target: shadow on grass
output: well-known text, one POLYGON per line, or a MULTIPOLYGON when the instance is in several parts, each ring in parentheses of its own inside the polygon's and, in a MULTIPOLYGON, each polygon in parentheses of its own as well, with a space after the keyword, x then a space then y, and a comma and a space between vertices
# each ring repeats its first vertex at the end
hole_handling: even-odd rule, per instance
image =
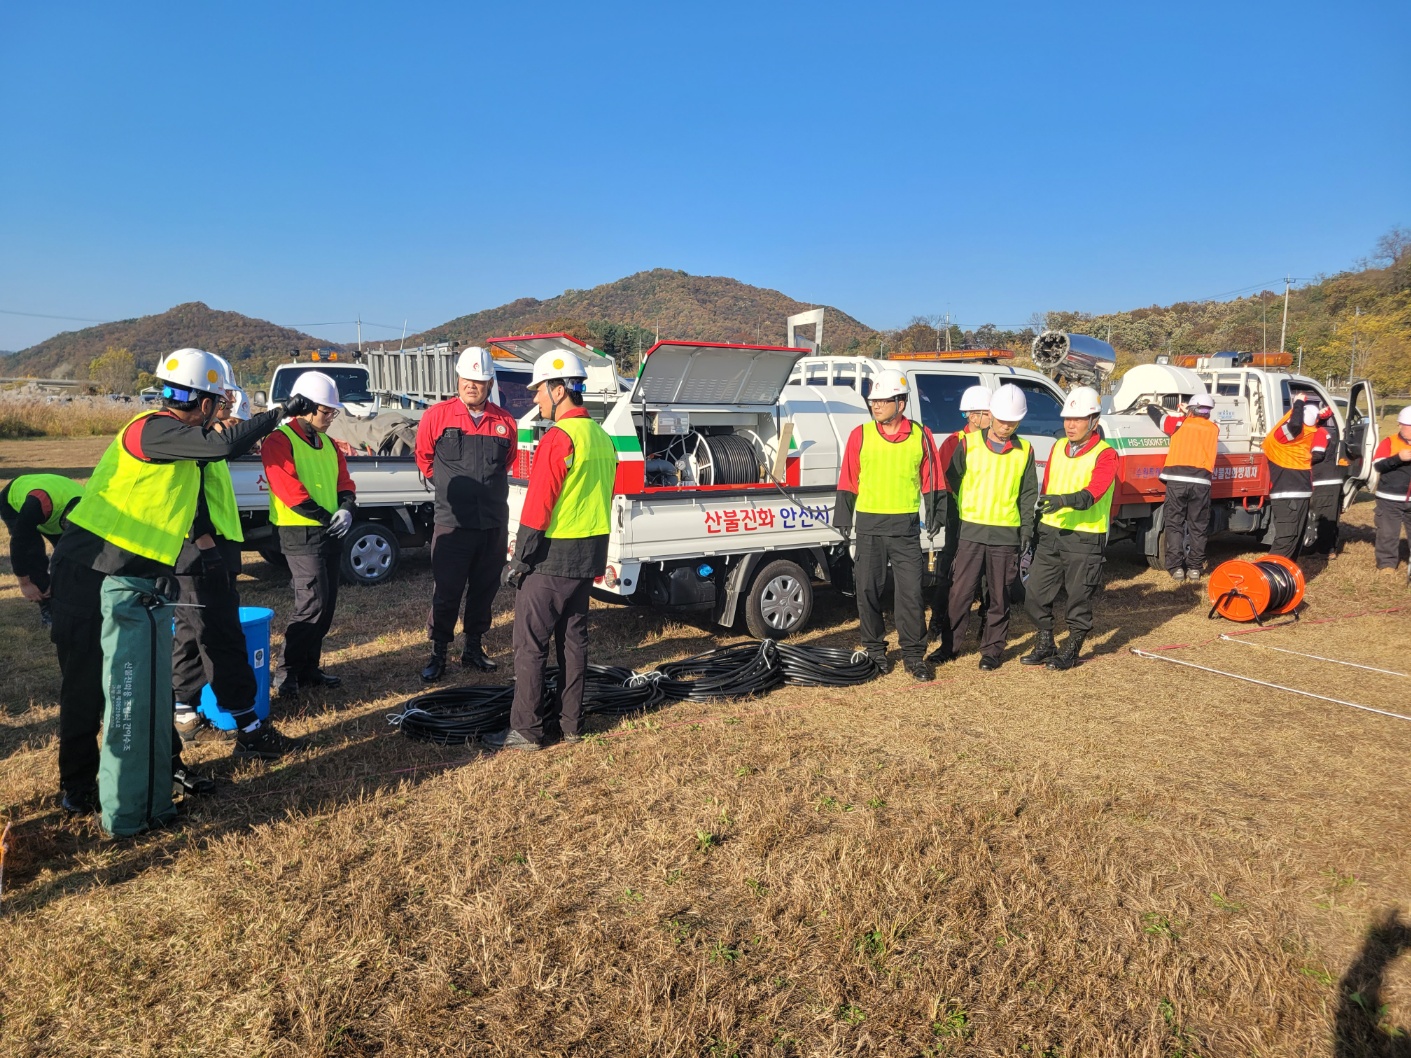
POLYGON ((1391 908, 1379 916, 1369 928, 1361 949, 1339 984, 1339 1000, 1335 1018, 1334 1055, 1338 1058, 1411 1058, 1411 1028, 1394 1026, 1387 1017, 1382 995, 1387 970, 1391 963, 1411 949, 1411 924, 1401 921, 1399 908, 1391 908))

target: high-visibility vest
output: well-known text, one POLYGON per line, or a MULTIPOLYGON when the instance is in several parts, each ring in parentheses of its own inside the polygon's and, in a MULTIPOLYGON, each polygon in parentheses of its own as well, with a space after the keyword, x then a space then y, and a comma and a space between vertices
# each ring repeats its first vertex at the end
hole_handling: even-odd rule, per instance
POLYGON ((925 455, 923 429, 919 423, 912 423, 907 439, 900 441, 887 440, 875 421, 862 426, 862 442, 859 453, 859 476, 856 508, 858 512, 874 514, 912 514, 920 511, 920 466, 925 455))
POLYGON ((223 460, 204 465, 202 486, 209 517, 217 534, 228 541, 243 542, 244 538, 228 463, 223 460))
MULTIPOLYGON (((1100 454, 1112 448, 1106 441, 1100 440, 1091 449, 1075 457, 1067 456, 1067 443, 1062 441, 1056 443, 1051 453, 1048 467, 1047 494, 1052 495, 1070 494, 1085 489, 1090 482, 1100 454)), ((1100 534, 1108 533, 1110 510, 1115 489, 1115 479, 1101 497, 1097 497, 1092 507, 1082 511, 1066 508, 1042 516, 1041 523, 1058 529, 1100 534)))
POLYGON ((576 416, 557 421, 554 427, 566 431, 573 444, 572 461, 544 535, 551 539, 579 539, 608 534, 614 483, 617 465, 617 455, 611 439, 599 425, 587 416, 576 416))
POLYGON ((985 430, 963 434, 962 441, 966 448, 966 465, 960 493, 960 519, 973 524, 1019 527, 1022 521, 1019 499, 1024 473, 1029 461, 1030 445, 1017 435, 1011 438, 1011 449, 1002 454, 992 452, 985 439, 985 430))
POLYGON ((194 520, 200 486, 200 472, 195 460, 181 460, 169 463, 147 463, 129 454, 123 444, 123 436, 134 423, 158 412, 143 412, 128 423, 108 447, 85 488, 82 498, 68 517, 70 521, 126 551, 173 567, 194 520))
MULTIPOLYGON (((332 441, 325 435, 320 436, 321 445, 315 449, 287 423, 277 428, 289 438, 296 475, 300 483, 318 505, 331 514, 338 509, 337 490, 339 471, 338 453, 332 441)), ((316 526, 321 524, 318 520, 304 516, 287 506, 270 490, 270 521, 277 526, 316 526)))
POLYGON ((1215 464, 1220 431, 1218 425, 1204 416, 1188 414, 1172 436, 1165 466, 1169 467, 1176 466, 1200 468, 1213 473, 1215 464))
POLYGON ((1300 434, 1291 442, 1284 441, 1280 435, 1281 428, 1289 421, 1292 411, 1283 416, 1276 425, 1266 436, 1263 442, 1263 452, 1270 462, 1287 469, 1295 470, 1310 471, 1312 464, 1311 455, 1315 430, 1305 425, 1300 434))
POLYGON ((69 478, 54 474, 30 474, 16 477, 10 484, 7 498, 11 507, 18 513, 31 492, 42 491, 50 498, 51 512, 48 518, 37 527, 39 532, 48 536, 59 536, 62 530, 61 520, 65 510, 73 500, 83 495, 83 487, 69 478))

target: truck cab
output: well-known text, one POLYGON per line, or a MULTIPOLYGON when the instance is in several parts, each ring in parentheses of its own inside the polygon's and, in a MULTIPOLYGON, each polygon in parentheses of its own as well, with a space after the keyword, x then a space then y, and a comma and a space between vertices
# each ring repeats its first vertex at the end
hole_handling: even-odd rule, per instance
POLYGON ((331 377, 335 383, 347 414, 355 418, 366 419, 374 417, 382 406, 381 398, 373 393, 369 367, 337 352, 319 351, 312 354, 310 360, 279 365, 271 376, 268 394, 256 393, 255 405, 279 404, 288 398, 299 375, 306 372, 316 371, 331 377))

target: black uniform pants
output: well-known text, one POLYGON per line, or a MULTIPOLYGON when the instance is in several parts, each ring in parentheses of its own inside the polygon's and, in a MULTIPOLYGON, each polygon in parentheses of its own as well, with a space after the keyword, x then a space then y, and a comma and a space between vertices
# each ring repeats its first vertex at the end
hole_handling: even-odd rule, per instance
POLYGON ((286 555, 292 578, 294 593, 294 610, 286 629, 282 660, 274 676, 279 684, 292 675, 298 680, 315 679, 320 669, 323 640, 331 626, 336 606, 340 573, 341 541, 332 539, 320 553, 286 555))
POLYGON ((1399 565, 1400 553, 1400 539, 1403 528, 1411 542, 1411 502, 1400 502, 1378 496, 1375 501, 1375 556, 1377 568, 1395 569, 1399 565))
POLYGON ((1010 613, 1010 586, 1018 575, 1019 551, 1018 545, 989 545, 960 539, 952 567, 952 585, 949 603, 952 649, 958 651, 963 642, 971 607, 983 575, 990 585, 989 600, 980 646, 982 656, 1000 659, 1005 647, 1010 613))
POLYGON ((902 655, 905 660, 923 660, 926 644, 925 607, 922 589, 923 559, 918 536, 887 536, 867 534, 858 537, 854 572, 860 632, 863 645, 869 652, 884 653, 886 645, 886 634, 882 611, 882 599, 889 563, 893 573, 894 616, 902 655))
POLYGON ((507 528, 467 529, 436 525, 431 544, 431 564, 434 582, 432 602, 427 622, 428 638, 434 643, 449 644, 454 638, 456 622, 464 596, 463 629, 467 643, 478 642, 490 628, 492 606, 507 553, 507 528))
POLYGON ((510 721, 511 728, 535 742, 543 742, 551 721, 557 718, 562 734, 582 733, 582 703, 587 660, 587 619, 592 578, 571 578, 531 572, 516 595, 513 640, 515 667, 515 689, 510 721), (544 692, 544 670, 551 639, 555 643, 559 673, 559 691, 554 702, 546 704, 544 692))
POLYGON ((1310 518, 1314 534, 1312 549, 1317 554, 1330 555, 1338 545, 1340 533, 1339 519, 1341 511, 1342 493, 1341 482, 1324 484, 1315 483, 1310 508, 1310 518))
POLYGON ((1066 625, 1070 633, 1087 634, 1093 629, 1093 599, 1101 588, 1103 579, 1105 535, 1071 532, 1066 534, 1045 525, 1040 528, 1034 558, 1030 566, 1026 589, 1026 610, 1038 629, 1051 634, 1054 630, 1053 609, 1060 591, 1067 594, 1066 625))
POLYGON ((1211 485, 1174 481, 1167 484, 1163 510, 1163 515, 1166 571, 1171 574, 1183 569, 1203 571, 1210 520, 1211 500, 1211 485))
POLYGON ((1297 559, 1302 549, 1302 544, 1309 513, 1310 497, 1273 499, 1269 501, 1274 528, 1274 537, 1269 550, 1270 554, 1282 555, 1292 560, 1297 559))
POLYGON ((204 577, 179 576, 180 602, 199 605, 176 607, 172 662, 172 688, 175 701, 197 708, 204 686, 210 685, 220 708, 232 716, 238 728, 246 728, 256 721, 254 707, 258 690, 255 676, 249 662, 247 645, 239 617, 240 598, 235 586, 236 574, 226 572, 219 581, 204 577))

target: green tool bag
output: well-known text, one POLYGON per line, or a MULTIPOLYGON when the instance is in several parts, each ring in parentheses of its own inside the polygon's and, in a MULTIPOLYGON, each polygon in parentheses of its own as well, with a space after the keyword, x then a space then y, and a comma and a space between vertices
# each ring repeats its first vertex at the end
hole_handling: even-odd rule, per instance
POLYGON ((153 579, 107 576, 101 591, 103 670, 106 705, 99 774, 100 821, 105 832, 116 837, 133 835, 173 819, 177 813, 172 801, 172 762, 173 702, 171 686, 172 620, 153 579))

